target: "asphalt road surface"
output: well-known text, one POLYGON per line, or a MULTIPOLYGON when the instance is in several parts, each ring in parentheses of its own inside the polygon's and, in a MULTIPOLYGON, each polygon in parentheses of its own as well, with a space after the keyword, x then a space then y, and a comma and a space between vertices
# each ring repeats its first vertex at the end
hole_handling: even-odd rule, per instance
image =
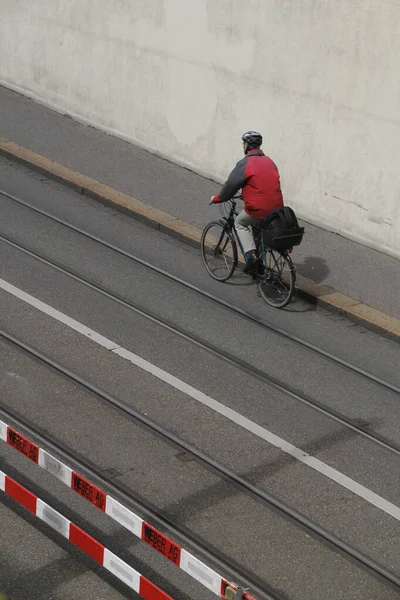
MULTIPOLYGON (((0 330, 146 417, 187 446, 187 451, 141 424, 126 410, 121 410, 5 337, 0 338, 1 405, 20 414, 24 419, 102 470, 168 519, 210 548, 210 553, 226 558, 229 574, 235 564, 264 586, 265 598, 335 600, 342 598, 380 600, 398 599, 400 588, 387 580, 400 578, 399 527, 400 456, 399 345, 340 317, 297 300, 282 312, 266 306, 247 277, 237 272, 231 284, 219 284, 207 277, 197 250, 23 168, 0 159, 0 237, 0 330), (137 261, 136 257, 225 301, 226 306, 137 261), (124 251, 125 255, 31 209, 42 210, 124 251), (319 352, 318 348, 348 363, 347 367, 319 352), (255 319, 246 318, 228 306, 251 312, 255 319), (289 337, 294 336, 318 349, 307 348, 289 337), (289 336, 272 331, 266 324, 283 329, 289 336)), ((136 595, 3 494, 1 498, 0 583, 11 599, 25 597, 28 585, 31 598, 130 598, 136 595)), ((212 599, 211 593, 64 486, 1 442, 0 470, 7 472, 91 533, 175 599, 212 599)))

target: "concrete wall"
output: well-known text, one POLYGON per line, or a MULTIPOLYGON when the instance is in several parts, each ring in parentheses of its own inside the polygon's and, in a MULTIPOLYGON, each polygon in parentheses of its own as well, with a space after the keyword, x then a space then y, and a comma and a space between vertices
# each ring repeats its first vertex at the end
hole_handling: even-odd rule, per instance
POLYGON ((240 134, 251 127, 265 133, 264 149, 279 165, 286 200, 306 219, 400 257, 400 189, 398 160, 400 148, 400 2, 384 0, 67 0, 0 0, 0 78, 3 83, 66 113, 107 130, 221 181, 241 154, 240 134))

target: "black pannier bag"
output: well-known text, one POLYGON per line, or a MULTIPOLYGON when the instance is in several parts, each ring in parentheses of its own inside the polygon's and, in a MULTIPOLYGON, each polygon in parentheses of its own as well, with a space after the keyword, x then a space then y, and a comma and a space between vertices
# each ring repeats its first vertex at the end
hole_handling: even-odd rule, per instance
POLYGON ((304 233, 304 227, 300 227, 296 215, 291 207, 285 206, 272 211, 264 220, 262 226, 262 235, 264 244, 270 248, 279 251, 289 250, 301 243, 304 233))

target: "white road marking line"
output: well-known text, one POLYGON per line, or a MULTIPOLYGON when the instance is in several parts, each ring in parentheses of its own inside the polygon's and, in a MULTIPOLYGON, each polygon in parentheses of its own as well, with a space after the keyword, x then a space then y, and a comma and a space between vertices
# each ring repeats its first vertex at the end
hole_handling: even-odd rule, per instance
POLYGON ((400 521, 400 508, 352 479, 264 428, 259 425, 181 380, 105 337, 86 326, 0 278, 0 288, 16 297, 116 354, 206 406, 279 449, 344 487, 371 504, 400 521))

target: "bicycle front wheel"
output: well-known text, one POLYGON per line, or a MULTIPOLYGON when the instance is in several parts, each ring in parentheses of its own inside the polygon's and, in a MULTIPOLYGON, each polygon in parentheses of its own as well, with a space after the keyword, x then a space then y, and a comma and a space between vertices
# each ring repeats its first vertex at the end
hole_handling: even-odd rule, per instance
POLYGON ((228 229, 219 220, 208 224, 203 231, 201 241, 201 253, 203 262, 207 271, 212 278, 221 282, 227 281, 232 276, 237 264, 237 247, 232 235, 228 229))
POLYGON ((264 256, 264 272, 258 278, 258 288, 262 298, 269 305, 275 308, 282 308, 286 306, 292 298, 295 287, 295 269, 290 257, 286 254, 269 249, 266 249, 264 256))

